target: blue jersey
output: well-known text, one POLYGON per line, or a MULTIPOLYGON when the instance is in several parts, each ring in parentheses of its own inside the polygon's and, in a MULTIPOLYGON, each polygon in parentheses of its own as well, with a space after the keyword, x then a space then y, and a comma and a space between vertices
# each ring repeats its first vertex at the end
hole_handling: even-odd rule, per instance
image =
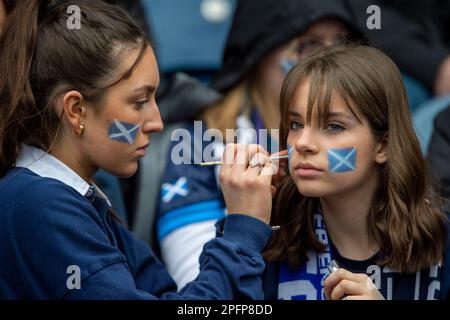
MULTIPOLYGON (((219 219, 225 216, 225 206, 223 197, 220 191, 217 179, 218 166, 204 166, 194 163, 196 159, 203 159, 203 152, 207 144, 205 143, 199 148, 194 146, 194 142, 192 140, 183 142, 174 141, 170 143, 169 152, 167 163, 161 184, 160 204, 159 205, 157 219, 157 237, 159 242, 173 231, 187 225, 199 222, 219 219), (190 150, 190 157, 185 159, 187 163, 177 164, 174 158, 179 154, 172 154, 181 143, 186 150, 190 150)), ((192 126, 185 129, 194 137, 194 128, 192 126)), ((219 150, 223 150, 223 145, 219 144, 215 148, 219 150)), ((220 152, 215 158, 219 160, 222 154, 220 152)))
MULTIPOLYGON (((161 255, 170 273, 180 287, 195 278, 199 269, 198 258, 204 244, 215 236, 215 222, 226 215, 226 209, 218 178, 220 166, 199 166, 200 161, 220 161, 225 147, 223 141, 203 139, 207 134, 207 128, 203 126, 199 130, 198 125, 202 122, 196 122, 184 127, 184 141, 173 141, 169 147, 167 164, 161 183, 161 192, 156 225, 158 241, 161 249, 161 255), (185 161, 180 163, 180 157, 185 161)), ((250 117, 242 115, 236 118, 236 135, 237 143, 244 144, 260 144, 265 148, 273 152, 278 151, 278 145, 263 127, 263 122, 255 110, 250 117)))
MULTIPOLYGON (((157 238, 161 249, 161 256, 167 267, 169 272, 175 280, 180 288, 197 276, 199 268, 199 257, 204 244, 215 237, 215 222, 226 215, 226 211, 223 197, 219 187, 218 178, 219 166, 201 166, 193 160, 199 162, 203 160, 203 152, 210 145, 214 151, 213 160, 220 160, 224 147, 222 143, 205 144, 200 147, 194 144, 199 142, 191 139, 179 142, 170 142, 167 164, 162 179, 159 205, 157 214, 156 229, 157 238), (185 148, 181 153, 184 158, 184 163, 178 164, 179 151, 180 147, 185 148)), ((185 128, 190 136, 194 138, 194 125, 185 128)), ((203 127, 201 134, 206 131, 203 127)))
MULTIPOLYGON (((220 166, 199 166, 200 161, 220 161, 225 147, 221 139, 209 139, 207 127, 203 126, 199 127, 202 122, 198 121, 185 127, 181 133, 174 136, 183 136, 184 140, 171 142, 169 147, 167 165, 161 181, 161 193, 156 225, 158 241, 161 249, 161 255, 170 273, 180 287, 195 278, 199 269, 198 258, 204 244, 215 236, 215 222, 226 215, 226 209, 218 178, 220 166), (181 164, 181 158, 185 161, 181 164)), ((243 115, 238 116, 236 120, 236 139, 238 144, 260 144, 271 153, 279 151, 277 140, 264 128, 262 120, 255 108, 250 117, 243 115)))

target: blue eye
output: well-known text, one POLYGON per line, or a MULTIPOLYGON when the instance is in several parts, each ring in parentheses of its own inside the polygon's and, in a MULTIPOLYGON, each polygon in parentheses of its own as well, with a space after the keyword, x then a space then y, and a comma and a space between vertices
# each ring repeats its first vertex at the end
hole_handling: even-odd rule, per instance
POLYGON ((342 131, 346 129, 341 125, 335 123, 331 123, 326 126, 326 130, 330 132, 331 133, 337 133, 342 131))
POLYGON ((303 128, 303 124, 297 121, 291 121, 289 125, 289 129, 292 130, 296 130, 301 129, 303 128))
POLYGON ((135 103, 136 107, 136 109, 140 110, 141 109, 150 101, 148 100, 141 100, 143 101, 139 101, 135 103))

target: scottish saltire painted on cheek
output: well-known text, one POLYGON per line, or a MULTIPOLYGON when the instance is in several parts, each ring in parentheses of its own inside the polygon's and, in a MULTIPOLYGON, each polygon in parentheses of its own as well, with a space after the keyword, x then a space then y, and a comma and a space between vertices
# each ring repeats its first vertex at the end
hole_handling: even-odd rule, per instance
POLYGON ((283 59, 281 59, 280 62, 281 67, 283 70, 284 75, 287 75, 292 68, 296 65, 296 62, 292 60, 285 58, 283 59))
POLYGON ((132 145, 135 140, 138 133, 138 130, 140 126, 139 124, 133 124, 125 122, 122 122, 118 120, 114 119, 110 126, 108 134, 109 138, 113 140, 129 144, 132 145))
POLYGON ((356 166, 357 152, 356 147, 351 148, 333 148, 328 150, 328 168, 329 172, 336 173, 340 173, 354 171, 356 170, 356 166))
POLYGON ((291 171, 291 160, 294 149, 288 144, 287 143, 288 157, 288 169, 290 173, 291 171))

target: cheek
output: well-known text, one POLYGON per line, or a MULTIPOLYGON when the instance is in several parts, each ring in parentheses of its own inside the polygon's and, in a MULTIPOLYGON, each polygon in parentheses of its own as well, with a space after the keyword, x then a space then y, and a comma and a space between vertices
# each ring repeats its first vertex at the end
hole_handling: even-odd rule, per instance
POLYGON ((349 147, 347 148, 331 148, 327 150, 328 168, 328 172, 332 174, 336 174, 348 172, 353 172, 357 170, 357 165, 358 151, 357 147, 349 147))
POLYGON ((363 180, 367 180, 370 177, 377 171, 375 166, 374 159, 374 155, 371 151, 373 150, 363 149, 358 155, 357 167, 357 171, 355 172, 356 178, 363 180))
POLYGON ((90 134, 87 138, 89 142, 87 146, 89 153, 99 167, 103 168, 115 166, 123 166, 125 161, 126 162, 130 160, 130 146, 126 141, 124 137, 119 137, 120 133, 116 134, 116 138, 111 138, 112 130, 106 121, 98 124, 96 128, 90 134))
POLYGON ((291 172, 291 176, 299 192, 303 195, 309 197, 320 197, 334 194, 351 189, 365 182, 370 174, 371 170, 369 159, 370 155, 364 150, 362 150, 358 147, 348 147, 346 148, 334 148, 324 149, 320 157, 326 171, 321 176, 316 179, 307 179, 300 178, 291 172))
POLYGON ((366 145, 355 145, 344 148, 331 148, 327 149, 327 156, 328 170, 327 174, 335 179, 357 177, 365 174, 368 170, 372 161, 372 156, 366 145))
POLYGON ((123 177, 128 177, 134 174, 138 167, 138 157, 132 156, 126 146, 125 147, 119 144, 114 143, 110 143, 107 145, 105 145, 99 148, 98 151, 102 150, 104 152, 97 152, 96 162, 99 167, 107 171, 116 176, 123 177))
POLYGON ((356 150, 355 154, 351 154, 351 148, 341 152, 339 158, 331 157, 333 159, 328 163, 329 169, 326 175, 328 181, 333 188, 338 188, 341 190, 362 184, 367 181, 373 172, 373 163, 370 152, 363 148, 355 148, 356 150))
POLYGON ((132 123, 121 121, 114 119, 109 126, 108 135, 109 139, 122 143, 131 145, 135 141, 138 134, 140 128, 140 124, 132 123))
POLYGON ((258 82, 260 82, 261 89, 265 91, 265 95, 268 91, 278 102, 279 95, 281 91, 282 84, 284 80, 285 76, 285 69, 289 66, 283 66, 282 59, 277 57, 275 57, 269 60, 266 60, 266 63, 261 66, 257 75, 258 82))
POLYGON ((262 78, 261 81, 260 91, 264 94, 264 96, 271 100, 271 103, 275 103, 278 104, 279 96, 281 92, 282 85, 284 78, 283 72, 281 67, 276 70, 262 78))

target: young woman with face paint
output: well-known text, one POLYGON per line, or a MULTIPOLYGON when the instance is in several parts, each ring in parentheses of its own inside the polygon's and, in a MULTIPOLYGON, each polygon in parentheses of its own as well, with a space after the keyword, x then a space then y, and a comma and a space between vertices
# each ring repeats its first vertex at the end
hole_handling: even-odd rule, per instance
POLYGON ((264 254, 269 263, 266 275, 266 297, 284 299, 437 299, 448 296, 449 268, 448 220, 442 208, 440 200, 430 184, 426 171, 426 165, 411 123, 406 97, 400 73, 394 63, 377 49, 362 46, 328 48, 305 59, 288 74, 281 93, 281 138, 290 155, 289 164, 290 175, 285 178, 275 199, 272 224, 282 226, 273 236, 264 254), (334 259, 342 267, 328 276, 327 265, 334 259))
POLYGON ((6 24, 0 40, 0 228, 0 299, 209 299, 262 298, 261 279, 264 263, 260 253, 272 232, 268 224, 271 210, 270 177, 261 175, 261 167, 247 168, 248 161, 259 149, 255 145, 246 149, 229 147, 233 156, 223 170, 222 181, 228 194, 238 193, 253 200, 254 206, 242 208, 242 203, 231 197, 225 198, 231 213, 220 227, 221 237, 208 242, 200 259, 201 271, 198 278, 177 294, 175 283, 147 245, 139 241, 111 216, 109 201, 91 180, 99 167, 117 176, 125 177, 134 174, 151 141, 150 134, 161 130, 163 126, 155 99, 155 92, 159 84, 158 69, 152 47, 144 34, 121 9, 98 1, 53 1, 20 1, 6 24), (68 5, 77 6, 81 15, 81 28, 68 28, 68 5), (240 183, 231 184, 229 171, 239 171, 240 183), (250 180, 261 192, 241 190, 250 180), (237 166, 234 160, 235 153, 246 161, 237 166), (262 197, 268 201, 254 201, 262 197))
MULTIPOLYGON (((203 130, 212 129, 220 130, 225 139, 227 130, 234 132, 256 132, 256 136, 249 134, 239 134, 236 140, 240 144, 267 142, 267 149, 278 151, 278 131, 263 133, 268 129, 278 129, 280 120, 278 102, 282 83, 287 73, 296 63, 315 50, 356 37, 351 22, 351 17, 346 10, 343 1, 329 0, 316 1, 302 0, 262 0, 258 1, 238 1, 233 22, 224 51, 223 64, 211 86, 222 94, 222 99, 204 109, 201 115, 193 115, 194 120, 202 120, 203 130), (249 16, 256 17, 249 24, 249 16)), ((204 167, 190 164, 176 164, 171 161, 171 153, 178 141, 169 145, 168 160, 162 179, 159 208, 156 223, 157 239, 163 259, 180 288, 198 275, 198 257, 204 244, 215 236, 215 222, 226 215, 222 192, 217 182, 220 166, 204 167), (176 186, 183 186, 183 192, 178 193, 170 192, 176 186), (190 209, 201 206, 202 215, 190 209)), ((225 141, 216 141, 213 145, 216 160, 220 160, 225 141)), ((195 136, 192 121, 188 126, 181 124, 195 136)), ((204 152, 209 144, 203 141, 204 152)), ((199 152, 194 148, 191 153, 199 152)))

